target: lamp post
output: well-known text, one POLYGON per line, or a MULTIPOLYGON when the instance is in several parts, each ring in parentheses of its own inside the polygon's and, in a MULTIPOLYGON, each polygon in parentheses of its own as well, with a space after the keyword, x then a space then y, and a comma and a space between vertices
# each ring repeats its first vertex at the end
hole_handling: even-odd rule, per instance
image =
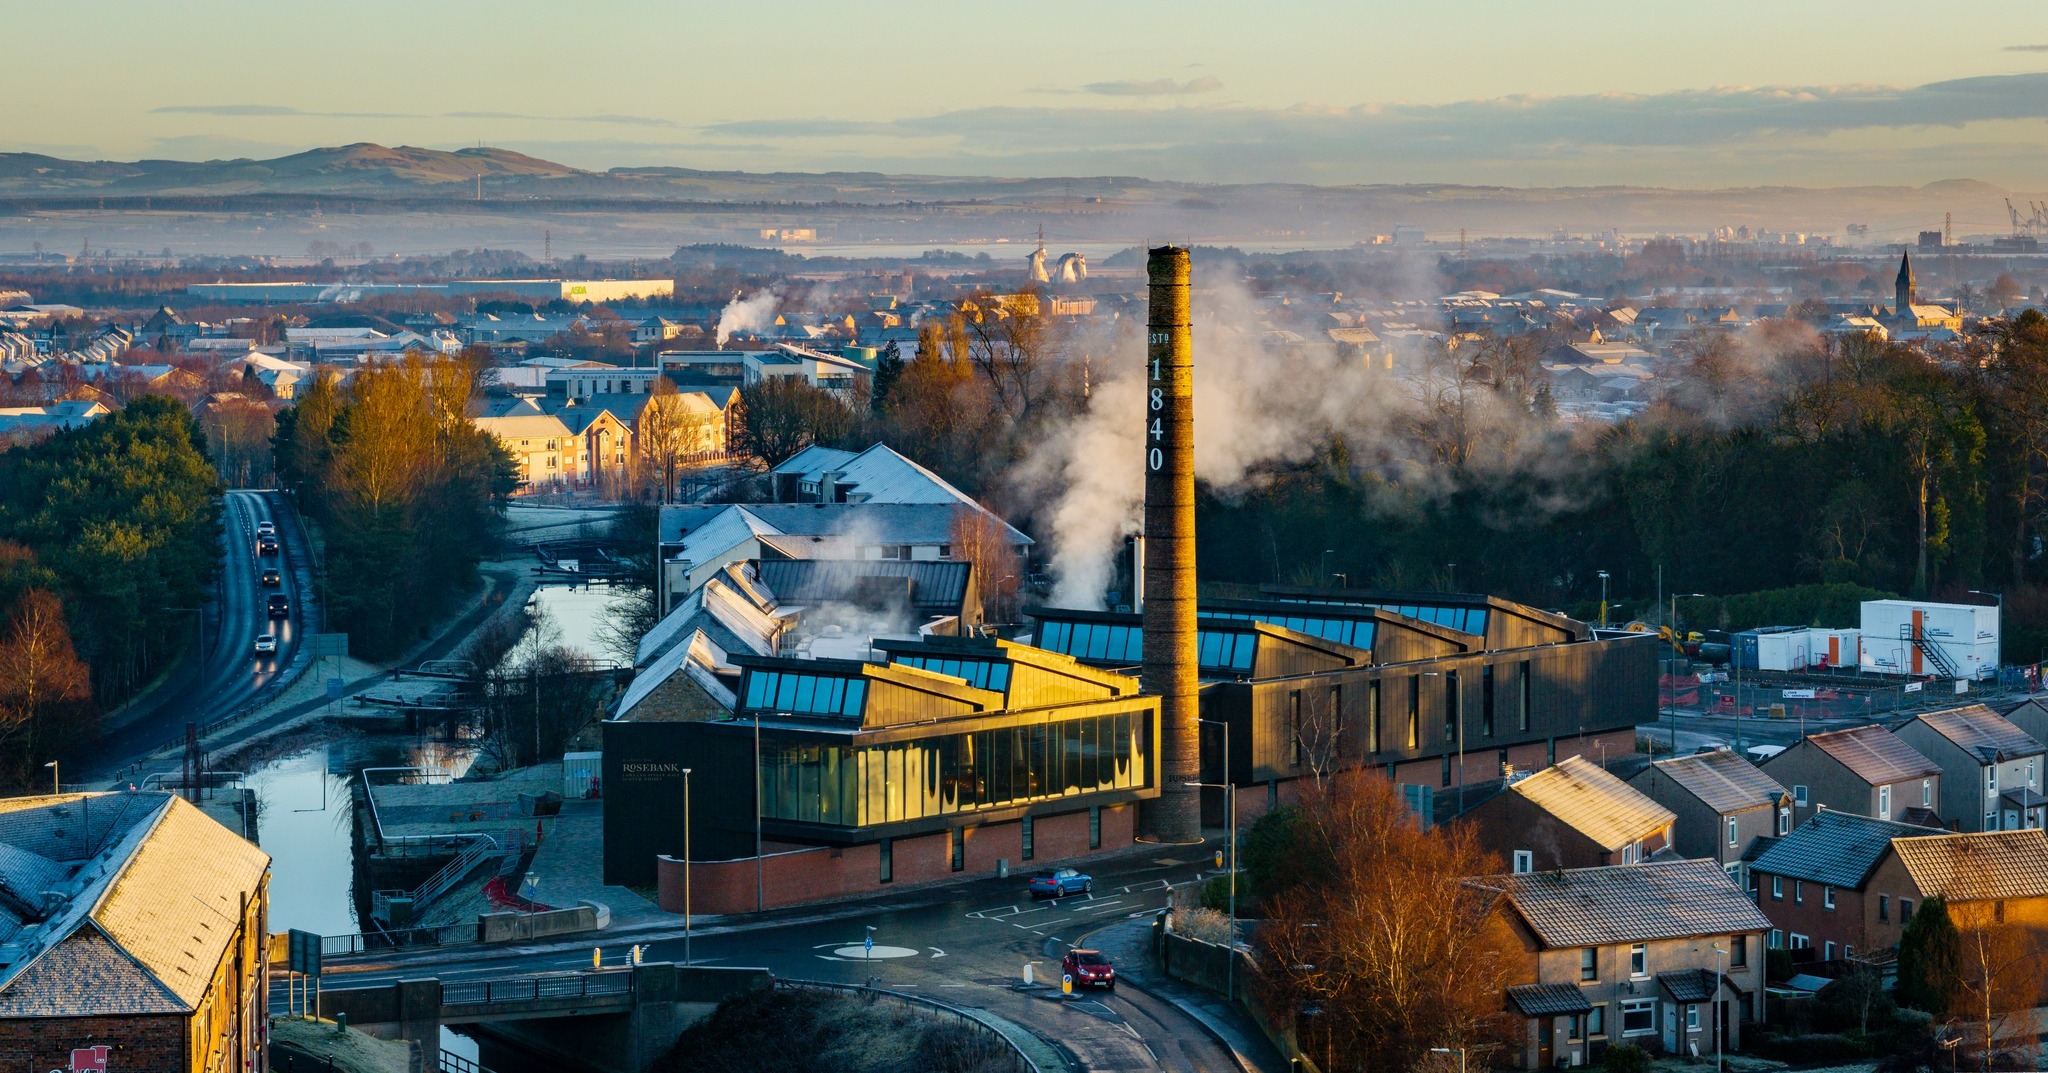
POLYGON ((757 709, 753 714, 754 730, 754 777, 756 785, 756 804, 754 849, 757 867, 757 913, 765 908, 762 850, 763 796, 763 783, 761 771, 761 759, 760 714, 757 709))
POLYGON ((692 964, 691 949, 691 869, 692 862, 690 822, 690 784, 691 768, 683 768, 681 772, 684 781, 685 855, 684 861, 685 871, 685 966, 692 964))
POLYGON ((1716 957, 1716 974, 1717 980, 1713 1004, 1712 1028, 1715 1034, 1716 1062, 1716 1073, 1721 1073, 1723 1062, 1722 1043, 1723 1033, 1722 1006, 1725 977, 1724 960, 1729 952, 1718 942, 1713 947, 1716 957))
POLYGON ((1319 561, 1318 574, 1318 578, 1327 576, 1327 560, 1329 555, 1334 553, 1334 549, 1324 549, 1319 561))
MULTIPOLYGON (((1682 596, 1673 592, 1669 598, 1670 615, 1668 623, 1672 644, 1683 652, 1682 638, 1678 631, 1675 608, 1676 600, 1682 596)), ((1673 698, 1668 708, 1668 715, 1672 724, 1672 757, 1678 757, 1678 730, 1676 712, 1675 681, 1669 695, 1673 698)), ((1684 594, 1684 598, 1698 598, 1706 595, 1701 593, 1684 594)))
POLYGON ((1607 611, 1610 573, 1606 570, 1599 570, 1597 574, 1601 582, 1600 624, 1604 629, 1608 624, 1607 611))
MULTIPOLYGON (((1235 902, 1237 866, 1237 850, 1236 827, 1233 821, 1228 834, 1228 890, 1228 905, 1230 925, 1230 946, 1226 962, 1226 993, 1234 998, 1234 972, 1237 926, 1235 902)), ((1226 807, 1234 819, 1235 810, 1234 787, 1228 783, 1218 784, 1199 782, 1188 782, 1183 784, 1191 788, 1222 788, 1226 794, 1226 807)))
POLYGON ((52 770, 53 790, 53 794, 61 794, 61 785, 59 763, 55 759, 43 765, 52 770))
POLYGON ((1432 1047, 1430 1052, 1446 1054, 1455 1053, 1459 1056, 1459 1073, 1466 1073, 1466 1047, 1432 1047))

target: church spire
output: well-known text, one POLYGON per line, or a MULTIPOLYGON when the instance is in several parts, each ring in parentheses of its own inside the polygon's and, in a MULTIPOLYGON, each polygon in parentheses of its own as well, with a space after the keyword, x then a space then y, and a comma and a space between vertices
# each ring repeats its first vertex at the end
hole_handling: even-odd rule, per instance
POLYGON ((1895 315, 1905 315, 1910 311, 1916 300, 1916 283, 1911 264, 1909 251, 1904 251, 1895 284, 1895 315))

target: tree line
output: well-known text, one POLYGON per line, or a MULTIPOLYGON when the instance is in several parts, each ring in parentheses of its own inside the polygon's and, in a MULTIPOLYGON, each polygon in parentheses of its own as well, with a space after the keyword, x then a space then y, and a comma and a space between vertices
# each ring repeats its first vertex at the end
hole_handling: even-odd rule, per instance
POLYGON ((503 502, 517 484, 513 460, 496 439, 478 429, 466 412, 484 367, 475 357, 429 358, 413 355, 397 363, 358 370, 343 387, 332 376, 316 376, 303 385, 293 406, 278 413, 273 444, 274 466, 281 482, 320 529, 324 545, 328 627, 349 633, 351 651, 366 658, 392 657, 425 636, 426 625, 451 608, 477 582, 477 563, 497 537, 503 502))
POLYGON ((95 737, 98 706, 123 702, 161 674, 197 633, 194 624, 217 566, 220 517, 218 476, 208 462, 200 427, 179 400, 148 395, 86 425, 0 454, 0 785, 19 787, 41 778, 41 763, 95 737))

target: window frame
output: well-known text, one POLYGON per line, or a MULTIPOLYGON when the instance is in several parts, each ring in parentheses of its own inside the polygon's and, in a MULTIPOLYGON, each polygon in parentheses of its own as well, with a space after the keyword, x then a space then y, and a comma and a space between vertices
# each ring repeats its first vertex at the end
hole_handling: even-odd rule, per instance
POLYGON ((1646 999, 1629 999, 1620 1001, 1621 1013, 1621 1037, 1626 1038, 1653 1035, 1657 1032, 1657 1010, 1658 1000, 1654 998, 1646 999), (1642 1027, 1630 1028, 1631 1015, 1640 1015, 1642 1027))
POLYGON ((1532 874, 1534 870, 1533 865, 1533 851, 1521 849, 1513 850, 1512 858, 1514 874, 1532 874))
POLYGON ((1738 821, 1734 816, 1726 817, 1727 845, 1732 848, 1738 844, 1739 830, 1738 821))
POLYGON ((1581 949, 1579 976, 1580 982, 1597 982, 1599 978, 1598 965, 1598 948, 1589 946, 1581 949))
POLYGON ((1647 979, 1650 975, 1648 963, 1647 943, 1636 943, 1631 945, 1629 955, 1629 967, 1630 979, 1635 980, 1647 979))

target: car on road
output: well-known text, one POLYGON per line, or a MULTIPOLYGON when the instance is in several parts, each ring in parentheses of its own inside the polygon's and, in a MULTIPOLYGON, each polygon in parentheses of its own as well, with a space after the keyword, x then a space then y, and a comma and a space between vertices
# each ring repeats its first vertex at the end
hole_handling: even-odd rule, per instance
POLYGON ((261 584, 266 587, 276 587, 281 585, 281 575, 279 570, 275 568, 267 568, 262 571, 261 578, 261 584))
POLYGON ((1115 970, 1109 958, 1098 950, 1077 948, 1067 952, 1062 961, 1062 973, 1071 979, 1076 987, 1096 986, 1114 990, 1116 982, 1115 970))
POLYGON ((277 638, 270 634, 263 634, 255 638, 253 648, 255 655, 271 655, 277 652, 277 638))
POLYGON ((1069 894, 1092 892, 1092 878, 1070 867, 1053 870, 1042 870, 1030 877, 1026 888, 1033 897, 1057 897, 1069 894))
POLYGON ((256 529, 256 534, 259 538, 267 536, 272 537, 276 537, 276 529, 274 523, 269 521, 258 522, 256 529))
POLYGON ((279 549, 278 544, 274 536, 259 536, 257 543, 257 550, 259 555, 276 555, 279 549))
POLYGON ((281 594, 273 594, 267 600, 267 615, 273 619, 283 619, 289 617, 289 605, 288 598, 281 594))
POLYGON ((1749 747, 1745 752, 1752 763, 1760 764, 1786 751, 1786 746, 1765 744, 1749 747))

